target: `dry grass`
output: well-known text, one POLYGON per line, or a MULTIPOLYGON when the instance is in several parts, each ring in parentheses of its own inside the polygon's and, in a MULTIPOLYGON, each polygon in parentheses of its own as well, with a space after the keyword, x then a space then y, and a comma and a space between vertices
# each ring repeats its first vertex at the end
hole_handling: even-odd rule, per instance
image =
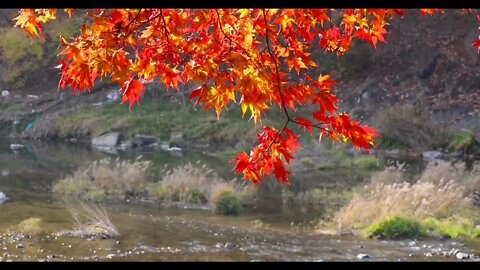
POLYGON ((364 228, 393 216, 399 216, 418 219, 433 218, 443 219, 468 213, 474 207, 472 201, 472 193, 480 187, 480 175, 478 166, 471 172, 466 172, 462 166, 444 162, 439 162, 435 164, 429 164, 426 169, 414 183, 408 183, 402 167, 389 167, 373 176, 371 182, 353 196, 352 200, 336 214, 334 220, 338 229, 364 228))
POLYGON ((33 217, 26 219, 19 223, 17 226, 18 231, 23 232, 21 233, 33 234, 38 233, 42 231, 41 224, 41 220, 40 218, 36 218, 33 217))
POLYGON ((148 188, 149 195, 158 200, 187 203, 201 204, 206 202, 208 197, 207 196, 211 188, 213 181, 212 179, 217 178, 214 174, 212 170, 207 168, 205 164, 201 165, 198 161, 196 166, 190 163, 174 168, 175 169, 165 171, 160 182, 155 183, 148 188))
POLYGON ((53 187, 54 192, 92 201, 119 200, 129 198, 147 198, 162 202, 186 205, 205 205, 209 203, 215 208, 217 201, 212 202, 216 196, 211 194, 228 187, 235 198, 239 199, 242 205, 253 205, 257 190, 253 185, 240 186, 236 180, 226 181, 217 176, 212 170, 203 165, 199 161, 195 164, 189 163, 169 170, 165 168, 159 182, 147 182, 147 171, 151 163, 147 161, 140 161, 140 157, 133 161, 124 161, 117 159, 102 159, 85 168, 79 169, 72 175, 57 182, 53 187))
POLYGON ((94 161, 93 164, 85 168, 78 169, 74 174, 59 181, 53 186, 53 191, 61 194, 70 195, 86 199, 97 201, 108 199, 116 200, 138 195, 144 192, 147 171, 151 163, 148 161, 141 161, 141 155, 135 161, 106 158, 98 161, 94 161))
POLYGON ((119 232, 110 220, 106 211, 104 207, 101 207, 97 205, 80 202, 79 203, 80 208, 76 209, 70 205, 69 207, 72 217, 77 225, 73 231, 66 231, 61 234, 67 236, 86 237, 109 238, 121 236, 119 232))
POLYGON ((256 194, 256 188, 249 186, 240 186, 234 179, 228 182, 218 177, 212 170, 198 162, 194 165, 189 163, 164 172, 161 181, 151 184, 147 189, 150 196, 157 200, 169 202, 188 204, 205 204, 208 202, 213 206, 217 205, 218 201, 218 195, 227 190, 233 193, 245 205, 253 202, 256 194))

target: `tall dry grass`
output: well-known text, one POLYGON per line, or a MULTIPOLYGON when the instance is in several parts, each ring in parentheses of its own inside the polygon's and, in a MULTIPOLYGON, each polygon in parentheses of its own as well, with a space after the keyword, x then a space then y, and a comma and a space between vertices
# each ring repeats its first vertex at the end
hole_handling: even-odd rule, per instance
POLYGON ((230 193, 244 205, 251 205, 255 200, 257 189, 251 185, 242 187, 235 179, 228 181, 221 178, 213 171, 199 161, 195 164, 189 163, 170 169, 165 168, 162 173, 160 182, 147 181, 147 172, 151 164, 149 161, 141 161, 140 157, 133 161, 106 158, 95 162, 86 168, 80 168, 73 174, 57 182, 53 187, 54 192, 92 201, 119 200, 130 198, 146 198, 167 203, 190 205, 205 205, 209 203, 214 207, 218 204, 217 195, 224 191, 230 193))
POLYGON ((110 220, 106 210, 103 206, 78 201, 78 203, 66 202, 68 208, 76 224, 75 230, 61 232, 59 235, 68 236, 83 237, 106 238, 118 237, 120 234, 118 230, 110 220))
POLYGON ((197 161, 196 165, 189 163, 175 168, 171 170, 166 170, 163 174, 161 181, 151 184, 148 188, 148 194, 155 199, 170 202, 178 202, 186 204, 204 204, 208 202, 214 207, 217 203, 218 195, 224 191, 228 191, 233 193, 241 200, 243 204, 248 204, 253 201, 256 194, 256 188, 247 186, 241 187, 235 179, 227 181, 219 177, 209 168, 197 161))
POLYGON ((161 181, 153 184, 148 190, 149 195, 157 199, 174 202, 191 203, 205 203, 207 200, 207 195, 216 177, 211 169, 207 168, 205 164, 201 165, 197 162, 196 166, 190 163, 175 168, 171 170, 164 171, 161 181))
POLYGON ((338 230, 363 228, 393 216, 400 216, 419 219, 432 218, 444 219, 454 216, 470 215, 474 208, 472 198, 473 191, 480 189, 480 169, 477 165, 472 172, 467 172, 463 165, 456 165, 441 161, 428 165, 424 172, 413 182, 408 179, 402 166, 391 166, 372 176, 371 182, 355 193, 350 203, 341 209, 333 218, 338 230))
POLYGON ((54 192, 67 195, 73 195, 77 197, 98 201, 109 199, 123 199, 126 197, 138 195, 144 192, 145 186, 147 182, 147 171, 152 162, 142 160, 140 155, 135 161, 105 158, 98 161, 94 161, 89 167, 78 169, 75 173, 57 182, 53 187, 54 192))

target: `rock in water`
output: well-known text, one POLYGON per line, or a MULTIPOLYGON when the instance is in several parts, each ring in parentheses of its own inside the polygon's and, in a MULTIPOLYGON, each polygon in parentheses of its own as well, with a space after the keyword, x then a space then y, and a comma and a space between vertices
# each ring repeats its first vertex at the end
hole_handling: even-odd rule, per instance
POLYGON ((371 258, 368 254, 364 254, 360 253, 361 254, 357 254, 357 258, 359 259, 366 260, 372 259, 371 258))
POLYGON ((475 205, 480 206, 480 192, 474 192, 473 200, 475 205))
POLYGON ((454 255, 458 258, 456 259, 460 259, 461 260, 470 258, 470 255, 464 252, 460 251, 461 252, 456 253, 456 255, 454 255))
POLYGON ((236 248, 237 246, 238 245, 232 242, 228 242, 226 243, 225 243, 224 247, 230 250, 236 248))
POLYGON ((0 192, 0 204, 6 201, 7 199, 8 201, 8 199, 4 193, 2 192, 0 192))
POLYGON ((13 150, 21 149, 25 147, 24 145, 20 144, 10 144, 10 149, 13 150))
POLYGON ((138 134, 140 135, 135 135, 135 136, 131 142, 133 148, 134 147, 146 147, 152 145, 158 141, 158 140, 155 136, 143 135, 138 134))
POLYGON ((426 151, 422 153, 422 155, 423 159, 427 161, 432 161, 442 159, 444 158, 444 154, 442 152, 436 151, 426 151))

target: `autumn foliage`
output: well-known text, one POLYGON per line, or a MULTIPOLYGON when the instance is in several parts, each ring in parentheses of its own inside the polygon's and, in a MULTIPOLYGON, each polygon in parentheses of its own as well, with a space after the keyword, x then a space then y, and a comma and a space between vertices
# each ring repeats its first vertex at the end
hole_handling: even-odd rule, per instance
MULTIPOLYGON (((258 145, 249 153, 239 153, 235 159, 235 171, 243 174, 245 178, 257 183, 264 177, 273 173, 279 181, 287 183, 290 172, 286 169, 299 145, 295 133, 287 126, 294 123, 311 134, 315 131, 320 140, 324 135, 341 142, 349 141, 356 147, 368 150, 372 146, 377 135, 374 129, 352 120, 347 113, 337 111, 337 99, 332 90, 333 82, 328 74, 318 74, 318 64, 311 59, 309 50, 318 46, 328 53, 342 55, 349 50, 353 39, 363 40, 376 47, 379 42, 386 42, 388 21, 397 16, 404 16, 406 9, 230 9, 100 9, 84 10, 64 9, 71 17, 74 12, 85 12, 90 18, 90 22, 82 27, 80 35, 75 37, 60 37, 61 59, 57 67, 61 72, 60 89, 68 86, 77 91, 90 90, 96 79, 106 79, 119 84, 123 93, 122 103, 128 101, 130 106, 139 102, 145 83, 157 78, 169 88, 179 89, 179 84, 194 82, 197 86, 191 90, 190 97, 205 109, 214 108, 219 118, 223 109, 233 103, 240 104, 243 116, 248 111, 256 125, 260 121, 264 112, 277 105, 286 115, 286 122, 282 129, 265 126, 258 136, 258 145), (308 104, 314 105, 315 111, 310 115, 298 115, 296 107, 308 104)), ((43 36, 42 30, 45 23, 56 18, 56 9, 22 9, 15 19, 16 25, 26 31, 30 36, 43 36)), ((443 12, 437 9, 420 9, 421 15, 443 12)), ((472 44, 480 47, 480 39, 472 44)))

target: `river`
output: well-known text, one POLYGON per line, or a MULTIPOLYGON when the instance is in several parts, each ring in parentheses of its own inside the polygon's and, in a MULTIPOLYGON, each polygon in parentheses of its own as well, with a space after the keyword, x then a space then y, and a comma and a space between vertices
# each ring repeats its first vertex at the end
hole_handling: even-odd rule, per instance
MULTIPOLYGON (((349 235, 344 236, 320 234, 313 228, 329 206, 327 201, 325 208, 307 209, 303 206, 282 204, 281 186, 274 181, 259 187, 260 199, 252 209, 247 209, 236 216, 221 216, 204 209, 169 208, 149 203, 134 202, 106 203, 104 206, 112 222, 122 235, 111 239, 93 239, 55 236, 55 232, 72 229, 75 224, 70 213, 71 205, 50 191, 52 183, 82 166, 111 155, 77 145, 65 144, 28 143, 26 148, 14 152, 5 144, 0 145, 0 189, 10 199, 0 205, 0 261, 94 261, 98 260, 131 261, 354 261, 363 260, 386 261, 457 261, 456 256, 444 256, 439 253, 457 249, 480 256, 480 243, 463 243, 459 240, 445 239, 387 241, 361 238, 349 235), (15 234, 13 228, 23 220, 31 218, 41 218, 42 232, 29 237, 15 234), (357 254, 368 254, 369 258, 359 259, 357 254), (253 226, 258 221, 269 226, 253 226)), ((354 171, 340 169, 297 174, 293 177, 291 189, 299 193, 312 187, 349 188, 360 185, 366 176, 354 171)), ((232 164, 223 159, 197 153, 189 153, 182 155, 166 152, 142 153, 144 159, 153 161, 156 168, 200 160, 226 179, 233 177, 231 170, 232 164)), ((122 158, 135 158, 139 153, 130 152, 119 155, 122 158)), ((341 207, 335 204, 329 207, 341 207)))

